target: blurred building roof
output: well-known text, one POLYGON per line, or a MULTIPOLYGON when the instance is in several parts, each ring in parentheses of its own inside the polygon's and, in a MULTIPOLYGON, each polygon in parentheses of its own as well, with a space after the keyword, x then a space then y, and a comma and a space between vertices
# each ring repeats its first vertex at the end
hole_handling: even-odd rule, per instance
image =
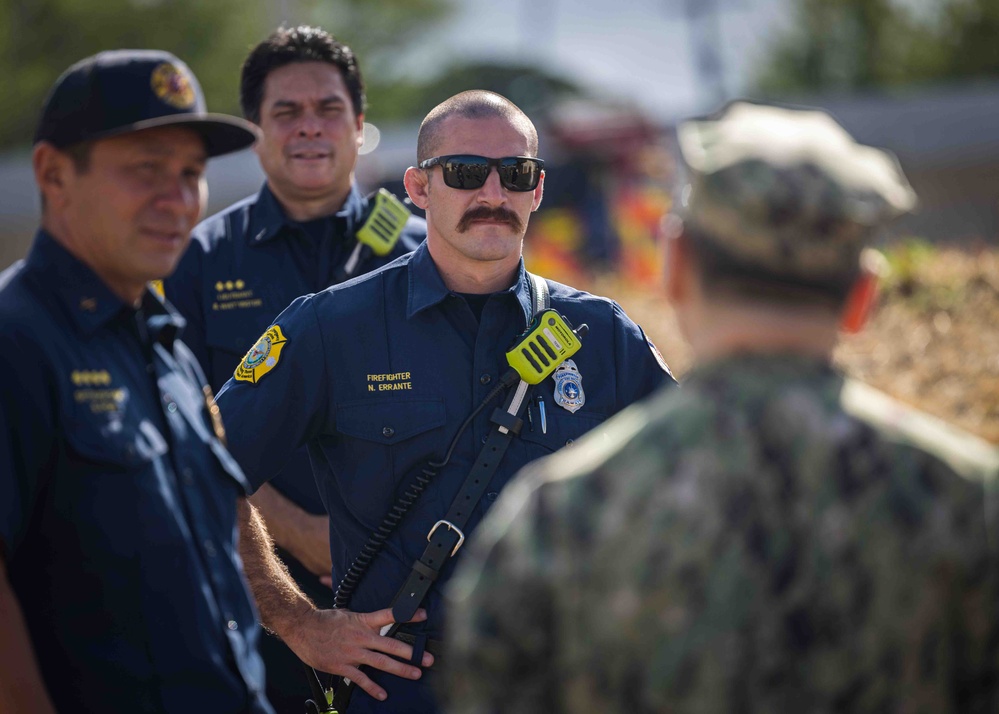
MULTIPOLYGON (((826 108, 862 142, 894 151, 921 198, 922 211, 905 223, 907 230, 933 238, 979 237, 999 243, 999 81, 860 95, 817 95, 794 98, 790 102, 826 108)), ((39 206, 29 151, 23 150, 0 156, 0 269, 23 255, 39 221, 39 206)), ((404 170, 414 162, 417 124, 413 124, 381 128, 378 146, 360 158, 357 173, 359 183, 366 188, 401 178, 404 170)), ((559 130, 585 143, 603 135, 608 142, 621 141, 636 134, 645 135, 652 125, 631 113, 570 106, 554 118, 562 127, 551 126, 552 138, 559 138, 559 130)), ((264 179, 253 151, 245 151, 211 161, 208 171, 210 192, 209 214, 258 190, 264 179)))
POLYGON ((999 82, 992 81, 953 86, 944 86, 886 93, 859 95, 826 95, 802 98, 801 103, 821 106, 831 113, 862 142, 890 149, 896 153, 901 161, 924 168, 962 164, 977 164, 999 160, 999 82))

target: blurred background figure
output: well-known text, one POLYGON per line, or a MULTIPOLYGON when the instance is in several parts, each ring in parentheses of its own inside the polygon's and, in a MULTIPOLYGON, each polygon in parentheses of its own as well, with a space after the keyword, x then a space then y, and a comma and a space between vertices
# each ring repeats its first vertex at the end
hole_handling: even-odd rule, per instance
MULTIPOLYGON (((162 283, 165 296, 187 320, 184 336, 216 391, 231 377, 243 357, 276 316, 295 299, 375 269, 416 248, 426 236, 426 224, 388 196, 363 196, 355 181, 355 166, 364 138, 365 86, 354 51, 320 28, 301 26, 276 30, 248 54, 241 71, 240 96, 244 116, 259 127, 262 137, 255 149, 267 180, 259 191, 201 223, 194 231, 194 239, 173 275, 162 283)), ((264 485, 252 498, 296 583, 319 607, 333 607, 331 580, 330 524, 311 471, 308 453, 304 448, 295 453, 272 483, 264 485)), ((299 714, 310 693, 300 662, 276 636, 267 635, 260 645, 268 670, 268 697, 279 713, 299 714)))
POLYGON ((256 648, 261 632, 237 551, 236 509, 248 489, 242 470, 225 449, 225 435, 211 391, 189 349, 178 338, 184 320, 146 286, 173 271, 204 208, 207 159, 251 146, 257 137, 252 124, 228 115, 208 114, 197 79, 177 57, 163 51, 104 51, 74 64, 55 83, 40 115, 32 154, 36 189, 42 194, 42 220, 27 258, 0 274, 0 333, 4 345, 0 414, 0 711, 50 713, 55 711, 132 712, 202 711, 262 714, 273 712, 264 696, 264 666, 256 648))
POLYGON ((952 433, 845 381, 830 365, 840 328, 859 329, 870 305, 872 275, 860 258, 884 224, 915 206, 915 195, 891 154, 856 143, 827 113, 736 102, 711 117, 679 124, 678 141, 686 175, 668 249, 667 292, 695 358, 682 390, 661 393, 617 416, 608 432, 522 470, 488 517, 451 585, 445 684, 453 712, 559 712, 992 711, 999 703, 999 578, 993 485, 999 470, 995 451, 976 452, 977 440, 952 433))

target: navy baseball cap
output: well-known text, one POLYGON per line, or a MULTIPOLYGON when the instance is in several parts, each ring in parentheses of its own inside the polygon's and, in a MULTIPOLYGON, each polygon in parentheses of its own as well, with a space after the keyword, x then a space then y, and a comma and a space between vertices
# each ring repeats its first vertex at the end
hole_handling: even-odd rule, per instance
POLYGON ((199 133, 204 139, 208 155, 217 156, 249 147, 257 140, 257 129, 250 123, 237 117, 207 112, 203 94, 195 76, 183 62, 169 52, 150 50, 115 50, 100 53, 74 64, 60 76, 47 97, 33 142, 47 141, 61 149, 83 141, 105 138, 143 129, 167 126, 186 126, 199 133))

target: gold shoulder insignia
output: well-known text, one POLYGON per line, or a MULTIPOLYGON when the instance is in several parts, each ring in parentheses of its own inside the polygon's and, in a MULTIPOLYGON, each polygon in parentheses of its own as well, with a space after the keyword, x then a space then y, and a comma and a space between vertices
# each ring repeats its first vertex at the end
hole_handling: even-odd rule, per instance
POLYGON ((267 373, 277 365, 284 345, 288 341, 278 325, 272 325, 247 353, 234 372, 234 376, 237 381, 246 381, 255 384, 267 373))
POLYGON ((669 376, 673 377, 672 373, 668 365, 658 349, 651 339, 646 334, 646 341, 649 348, 661 369, 669 376))

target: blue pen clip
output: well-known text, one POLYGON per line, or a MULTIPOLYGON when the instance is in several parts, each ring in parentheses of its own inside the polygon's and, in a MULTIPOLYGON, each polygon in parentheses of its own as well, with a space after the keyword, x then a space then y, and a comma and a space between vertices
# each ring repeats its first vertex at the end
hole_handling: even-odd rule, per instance
POLYGON ((542 433, 545 434, 547 433, 547 426, 546 411, 545 404, 543 400, 543 396, 539 394, 537 398, 540 420, 542 433))

